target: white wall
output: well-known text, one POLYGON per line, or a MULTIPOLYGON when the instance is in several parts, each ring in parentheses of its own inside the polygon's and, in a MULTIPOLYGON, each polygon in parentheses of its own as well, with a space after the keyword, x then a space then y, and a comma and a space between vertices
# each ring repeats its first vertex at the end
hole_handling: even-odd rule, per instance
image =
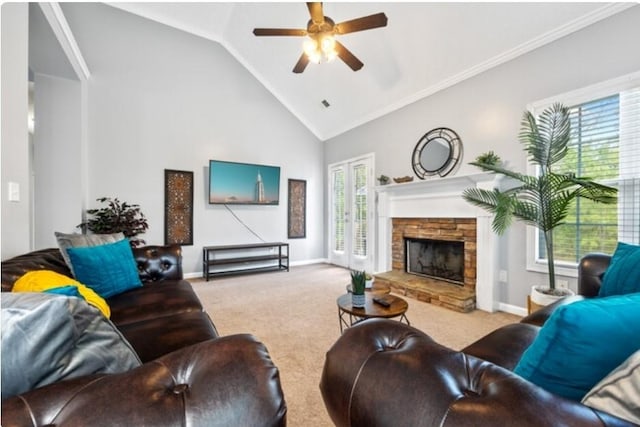
POLYGON ((30 215, 29 143, 27 123, 28 109, 28 3, 3 3, 0 8, 1 20, 1 85, 0 90, 2 94, 1 135, 1 178, 1 219, 2 223, 1 238, 1 258, 5 259, 29 251, 31 246, 30 215), (14 182, 20 185, 20 202, 8 202, 8 182, 14 182))
POLYGON ((34 73, 34 104, 35 128, 33 141, 34 187, 34 243, 36 248, 56 247, 56 242, 53 231, 78 232, 77 226, 80 222, 83 207, 81 141, 81 83, 77 81, 34 73))
POLYGON ((323 148, 322 144, 222 47, 216 43, 190 35, 101 4, 63 3, 63 10, 92 73, 87 89, 88 115, 88 207, 97 207, 95 199, 104 196, 117 197, 127 202, 140 204, 149 221, 150 229, 144 237, 148 244, 162 244, 164 240, 164 169, 194 171, 194 245, 183 247, 185 273, 201 271, 201 249, 203 245, 259 242, 224 207, 206 203, 208 159, 281 165, 280 205, 276 207, 260 206, 232 207, 236 214, 266 241, 287 241, 287 178, 307 179, 307 238, 290 240, 292 262, 322 258, 323 234, 323 148))
MULTIPOLYGON (((440 92, 434 95, 328 141, 325 150, 325 163, 328 164, 366 152, 376 151, 376 173, 394 177, 414 174, 411 165, 412 152, 419 138, 430 129, 443 126, 452 128, 461 136, 464 148, 463 164, 456 174, 461 175, 478 172, 475 168, 467 164, 480 154, 493 149, 512 167, 524 172, 526 167, 526 158, 517 139, 522 114, 528 103, 635 71, 640 70, 640 59, 637 42, 640 38, 640 5, 619 14, 440 92)), ((526 298, 531 286, 546 283, 546 275, 525 272, 525 227, 518 223, 504 236, 499 239, 500 268, 508 270, 509 284, 501 289, 500 302, 521 307, 526 306, 526 298)))

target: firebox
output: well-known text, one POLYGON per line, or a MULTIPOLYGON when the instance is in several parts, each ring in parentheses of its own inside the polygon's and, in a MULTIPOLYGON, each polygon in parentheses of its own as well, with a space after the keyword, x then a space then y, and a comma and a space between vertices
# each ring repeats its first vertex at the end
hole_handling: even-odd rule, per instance
POLYGON ((412 274, 437 279, 464 286, 464 242, 458 241, 409 238, 405 238, 406 260, 405 264, 406 272, 412 274))

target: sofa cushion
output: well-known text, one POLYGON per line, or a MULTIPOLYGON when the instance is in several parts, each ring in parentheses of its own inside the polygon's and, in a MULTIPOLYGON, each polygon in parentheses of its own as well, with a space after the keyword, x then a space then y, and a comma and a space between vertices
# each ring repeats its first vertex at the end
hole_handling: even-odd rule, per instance
POLYGON ((41 293, 3 293, 1 301, 2 321, 1 328, 2 376, 2 399, 48 384, 63 380, 91 374, 123 372, 138 366, 140 362, 135 352, 110 321, 81 299, 77 298, 41 293))
POLYGON ((640 268, 637 267, 640 265, 640 246, 618 242, 616 249, 611 259, 611 263, 605 272, 599 294, 600 298, 613 295, 619 295, 640 292, 640 268))
MULTIPOLYGON (((48 270, 35 270, 25 274, 16 281, 13 287, 13 292, 38 292, 55 291, 55 289, 66 288, 70 286, 76 289, 82 298, 102 312, 106 317, 110 317, 110 309, 106 301, 91 289, 85 286, 79 282, 67 276, 48 270)), ((57 291, 62 293, 73 297, 73 293, 57 291)))
POLYGON ((2 292, 11 291, 15 282, 21 277, 28 272, 36 270, 51 270, 71 278, 72 274, 60 251, 58 248, 48 248, 23 254, 6 260, 2 260, 1 267, 2 292))
POLYGON ((193 311, 169 316, 164 316, 118 327, 121 332, 131 344, 142 361, 145 363, 179 349, 218 337, 217 332, 207 313, 200 311, 193 311))
POLYGON ((595 409, 618 416, 619 417, 640 425, 640 351, 637 351, 631 356, 621 365, 603 379, 592 389, 587 394, 583 399, 582 403, 595 409))
POLYGON ((537 326, 524 323, 507 324, 497 329, 466 347, 461 350, 463 353, 471 355, 490 362, 509 370, 513 370, 523 354, 535 339, 539 333, 539 329, 537 326))
POLYGON ((68 233, 54 232, 61 255, 75 276, 70 258, 69 258, 67 250, 74 247, 83 247, 98 246, 107 243, 114 243, 126 238, 122 232, 110 234, 79 234, 75 233, 69 234, 68 233))
POLYGON ((558 307, 540 331, 537 338, 525 352, 515 368, 514 372, 537 385, 556 394, 578 401, 598 382, 633 353, 640 348, 640 293, 626 295, 589 299, 558 307))
POLYGON ((68 248, 67 252, 71 261, 77 279, 95 291, 105 299, 131 289, 142 286, 137 270, 137 266, 128 240, 122 240, 117 242, 97 246, 68 248))
POLYGON ((141 288, 136 288, 106 299, 111 309, 111 321, 119 327, 127 324, 191 311, 202 311, 203 307, 189 282, 183 280, 175 281, 174 280, 148 284, 141 288))

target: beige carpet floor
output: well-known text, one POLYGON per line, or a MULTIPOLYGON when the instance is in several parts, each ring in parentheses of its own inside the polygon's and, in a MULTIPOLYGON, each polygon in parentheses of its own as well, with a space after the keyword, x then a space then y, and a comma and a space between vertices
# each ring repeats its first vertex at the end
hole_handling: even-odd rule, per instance
MULTIPOLYGON (((336 298, 345 292, 345 285, 350 281, 349 270, 325 264, 317 264, 308 266, 292 267, 290 272, 280 272, 218 278, 206 282, 199 279, 190 280, 221 335, 240 333, 252 333, 266 345, 273 360, 279 369, 284 393, 288 408, 288 425, 292 427, 321 427, 333 425, 325 410, 319 388, 325 353, 340 336, 336 298)), ((460 349, 500 326, 520 320, 517 316, 504 313, 488 313, 480 311, 463 314, 408 298, 409 306, 407 316, 413 326, 427 333, 437 341, 454 349, 460 349)))

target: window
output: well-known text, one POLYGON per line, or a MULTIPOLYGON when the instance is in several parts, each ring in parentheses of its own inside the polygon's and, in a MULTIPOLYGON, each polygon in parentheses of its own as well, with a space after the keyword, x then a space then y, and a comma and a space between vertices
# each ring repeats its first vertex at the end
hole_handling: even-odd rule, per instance
MULTIPOLYGON (((532 109, 535 115, 554 102, 560 102, 570 107, 571 127, 571 139, 567 156, 555 167, 558 172, 569 171, 618 188, 618 203, 611 205, 596 204, 585 199, 576 199, 564 224, 554 229, 554 252, 558 274, 576 276, 575 267, 582 256, 591 252, 613 253, 618 241, 639 244, 640 238, 640 73, 629 76, 536 104, 532 109)), ((528 269, 546 272, 546 252, 540 232, 530 229, 528 236, 528 269)))

